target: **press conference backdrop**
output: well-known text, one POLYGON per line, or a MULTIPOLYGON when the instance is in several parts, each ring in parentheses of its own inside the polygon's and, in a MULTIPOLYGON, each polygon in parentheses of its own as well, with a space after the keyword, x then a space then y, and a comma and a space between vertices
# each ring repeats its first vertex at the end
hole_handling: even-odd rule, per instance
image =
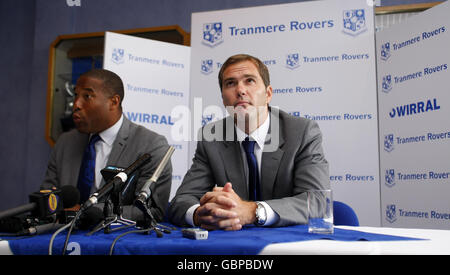
POLYGON ((114 33, 106 32, 104 58, 104 67, 118 74, 124 82, 125 94, 123 106, 125 116, 132 121, 158 133, 165 136, 170 144, 176 149, 171 158, 173 167, 172 186, 170 198, 172 198, 181 182, 182 178, 187 170, 187 160, 188 156, 187 141, 180 140, 174 141, 171 134, 171 129, 176 121, 171 115, 171 110, 177 106, 189 106, 189 81, 190 59, 190 47, 114 33))
POLYGON ((381 201, 382 225, 390 227, 405 227, 450 229, 450 120, 450 56, 449 52, 450 42, 450 3, 447 1, 396 25, 378 32, 376 37, 377 47, 380 153, 381 201))
MULTIPOLYGON (((376 82, 376 68, 373 7, 365 0, 351 0, 345 1, 329 0, 206 12, 192 13, 191 46, 191 108, 203 107, 201 120, 194 121, 194 133, 202 124, 222 118, 226 115, 221 99, 217 78, 221 65, 229 56, 239 53, 247 53, 260 58, 269 68, 273 90, 272 106, 277 106, 295 116, 305 117, 317 121, 323 133, 323 146, 330 165, 330 178, 335 200, 344 200, 355 209, 362 225, 380 226, 380 204, 376 82)), ((194 152, 196 144, 192 143, 190 147, 190 156, 194 152)))

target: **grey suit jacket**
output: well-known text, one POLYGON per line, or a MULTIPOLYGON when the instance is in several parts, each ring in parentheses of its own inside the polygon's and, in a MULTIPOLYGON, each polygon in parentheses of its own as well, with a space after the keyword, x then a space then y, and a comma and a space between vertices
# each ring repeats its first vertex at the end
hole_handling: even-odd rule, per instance
MULTIPOLYGON (((271 124, 262 156, 261 171, 261 177, 262 199, 270 205, 280 218, 273 226, 283 226, 306 223, 308 219, 307 214, 307 197, 305 191, 313 189, 330 189, 328 164, 323 154, 321 132, 316 122, 307 119, 292 116, 280 110, 271 108, 271 124), (276 117, 279 110, 279 119, 276 117)), ((200 198, 207 192, 212 190, 215 185, 224 186, 226 182, 231 182, 236 193, 245 201, 249 198, 240 145, 234 133, 234 141, 199 141, 197 147, 191 168, 184 177, 183 181, 169 207, 169 217, 172 223, 182 226, 188 226, 185 220, 185 214, 188 208, 199 203, 200 198)), ((230 116, 209 126, 212 130, 235 124, 230 116)), ((224 136, 233 136, 225 132, 231 128, 223 130, 224 136)))
MULTIPOLYGON (((150 162, 142 167, 135 190, 139 191, 144 184, 146 180, 150 178, 162 158, 169 147, 166 138, 139 125, 133 123, 124 116, 122 125, 114 142, 109 158, 106 165, 125 168, 132 164, 136 159, 146 153, 150 154, 151 158, 150 162)), ((88 143, 89 134, 80 133, 78 130, 74 129, 70 131, 62 134, 58 139, 51 153, 47 171, 40 189, 48 189, 54 186, 58 188, 64 185, 71 185, 76 187, 84 150, 88 143)), ((151 210, 156 219, 160 221, 163 219, 167 206, 170 193, 172 178, 172 167, 170 161, 156 183, 151 186, 152 203, 151 210)), ((122 203, 131 206, 123 208, 123 216, 126 218, 137 219, 143 216, 138 209, 131 207, 133 196, 122 203)), ((102 180, 100 188, 106 183, 103 178, 102 180)), ((101 207, 100 203, 97 207, 101 207)))

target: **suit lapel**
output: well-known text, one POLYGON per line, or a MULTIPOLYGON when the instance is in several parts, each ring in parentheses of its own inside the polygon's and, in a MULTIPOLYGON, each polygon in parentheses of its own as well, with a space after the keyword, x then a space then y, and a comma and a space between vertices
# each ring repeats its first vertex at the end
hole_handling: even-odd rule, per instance
POLYGON ((89 141, 89 134, 86 134, 78 132, 78 134, 76 137, 76 145, 72 147, 75 149, 71 155, 72 156, 69 162, 68 163, 72 164, 72 163, 77 165, 72 165, 70 166, 74 169, 71 169, 71 174, 69 178, 71 185, 77 187, 79 175, 80 173, 81 164, 83 160, 84 151, 85 151, 89 141))
POLYGON ((281 160, 285 151, 281 149, 283 148, 284 142, 283 132, 281 128, 281 121, 279 117, 278 109, 271 108, 271 123, 266 139, 264 149, 262 156, 261 167, 261 180, 260 180, 262 191, 262 199, 264 200, 271 199, 272 197, 276 176, 280 167, 281 160))
MULTIPOLYGON (((116 166, 122 154, 127 146, 128 136, 129 138, 130 128, 131 123, 124 115, 122 125, 119 131, 113 144, 111 152, 107 162, 107 166, 116 166)), ((104 185, 106 180, 102 179, 100 186, 100 187, 104 185)))
POLYGON ((245 175, 243 163, 241 155, 240 144, 236 141, 224 141, 220 149, 220 152, 225 169, 228 180, 232 183, 234 191, 242 198, 248 199, 248 193, 245 175))
MULTIPOLYGON (((247 181, 246 180, 242 157, 241 154, 240 143, 237 141, 236 132, 234 128, 234 122, 232 117, 228 116, 223 122, 223 137, 225 141, 217 143, 220 145, 219 149, 219 153, 222 159, 223 164, 225 169, 226 176, 228 181, 232 183, 234 191, 242 198, 248 199, 247 181)), ((225 184, 226 182, 220 183, 225 184)))
POLYGON ((280 166, 280 163, 284 153, 284 151, 280 149, 276 150, 278 151, 272 152, 264 152, 262 156, 261 171, 261 179, 262 195, 262 199, 265 200, 272 198, 274 184, 277 173, 280 166))

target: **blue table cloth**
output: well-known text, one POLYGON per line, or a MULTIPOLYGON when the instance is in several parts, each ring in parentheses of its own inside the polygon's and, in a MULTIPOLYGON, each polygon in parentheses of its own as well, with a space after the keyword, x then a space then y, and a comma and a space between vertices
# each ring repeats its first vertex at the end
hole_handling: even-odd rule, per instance
MULTIPOLYGON (((361 232, 356 229, 352 230, 335 228, 334 234, 329 235, 308 233, 306 224, 286 227, 277 228, 245 227, 239 231, 210 231, 207 240, 194 240, 182 237, 181 229, 175 230, 168 234, 164 234, 163 238, 158 238, 154 232, 149 234, 139 233, 131 233, 123 236, 115 243, 113 254, 128 255, 136 255, 140 254, 149 255, 257 255, 267 244, 324 239, 343 241, 383 241, 420 240, 415 238, 361 232)), ((108 234, 103 233, 103 231, 97 232, 90 236, 86 236, 87 231, 74 231, 69 240, 69 247, 67 253, 71 253, 72 246, 78 246, 79 252, 83 255, 109 255, 111 246, 116 237, 132 229, 124 229, 108 234)), ((48 250, 51 234, 38 235, 40 236, 18 238, 9 240, 9 244, 13 253, 25 255, 34 254, 48 254, 48 250)), ((56 237, 53 246, 53 255, 61 255, 66 237, 66 230, 56 237)))

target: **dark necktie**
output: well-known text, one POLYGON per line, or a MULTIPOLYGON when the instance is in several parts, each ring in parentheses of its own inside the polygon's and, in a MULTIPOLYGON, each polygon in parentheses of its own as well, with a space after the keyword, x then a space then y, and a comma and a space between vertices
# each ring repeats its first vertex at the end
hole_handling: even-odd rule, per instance
POLYGON ((99 135, 97 134, 92 136, 88 145, 84 151, 83 158, 80 169, 77 188, 79 189, 80 193, 80 204, 84 203, 89 197, 91 189, 95 179, 95 162, 96 158, 95 143, 101 139, 99 135))
POLYGON ((256 201, 261 200, 261 196, 259 180, 259 174, 257 161, 256 157, 254 153, 254 148, 257 141, 250 141, 248 137, 242 142, 242 144, 246 154, 248 164, 249 172, 249 199, 252 201, 256 201))

